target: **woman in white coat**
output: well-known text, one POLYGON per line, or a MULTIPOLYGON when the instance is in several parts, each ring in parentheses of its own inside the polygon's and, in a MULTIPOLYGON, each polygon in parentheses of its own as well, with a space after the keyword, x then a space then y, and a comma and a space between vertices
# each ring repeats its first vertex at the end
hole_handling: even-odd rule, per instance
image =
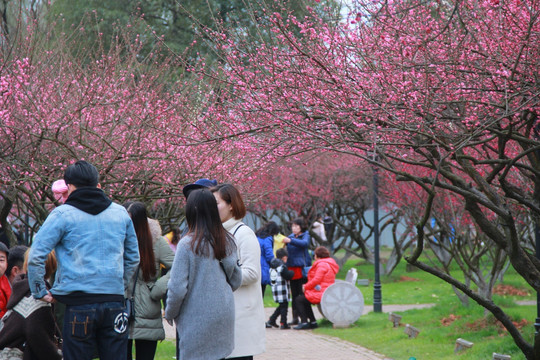
POLYGON ((239 359, 246 360, 253 359, 253 355, 262 354, 265 350, 265 318, 261 287, 260 245, 254 232, 240 220, 246 215, 246 209, 240 193, 232 184, 221 184, 211 189, 217 201, 219 213, 224 228, 234 236, 238 252, 238 256, 242 271, 242 285, 234 292, 235 308, 235 346, 233 353, 229 355, 228 359, 239 359))

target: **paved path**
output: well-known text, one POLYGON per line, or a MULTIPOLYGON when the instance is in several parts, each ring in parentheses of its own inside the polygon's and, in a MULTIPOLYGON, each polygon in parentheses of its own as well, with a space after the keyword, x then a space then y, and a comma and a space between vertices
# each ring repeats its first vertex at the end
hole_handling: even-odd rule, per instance
MULTIPOLYGON (((282 330, 273 328, 266 330, 266 353, 256 356, 254 360, 269 360, 282 359, 329 360, 333 359, 346 360, 392 360, 382 355, 360 346, 340 339, 335 337, 317 334, 309 330, 282 330)), ((417 308, 424 308, 433 306, 435 304, 420 304, 416 305, 383 305, 383 312, 397 312, 417 308)), ((174 339, 175 335, 175 329, 164 322, 167 339, 174 339)), ((265 308, 267 320, 275 308, 265 308)), ((371 306, 365 305, 363 315, 373 310, 371 306)), ((315 307, 314 313, 318 319, 322 317, 315 307)), ((291 309, 289 309, 289 319, 291 316, 291 309)))

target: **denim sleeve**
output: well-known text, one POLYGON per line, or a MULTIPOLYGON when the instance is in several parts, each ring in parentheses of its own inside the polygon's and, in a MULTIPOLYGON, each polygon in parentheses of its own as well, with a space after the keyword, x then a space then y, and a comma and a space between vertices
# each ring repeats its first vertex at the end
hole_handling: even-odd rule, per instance
POLYGON ((137 237, 132 222, 130 218, 126 225, 126 238, 124 244, 124 288, 127 289, 138 265, 139 265, 139 253, 137 237))
POLYGON ((46 288, 44 279, 45 273, 45 262, 48 255, 56 246, 62 240, 64 233, 63 217, 58 208, 51 212, 36 235, 31 246, 28 259, 28 279, 31 292, 35 299, 40 299, 48 293, 46 288))

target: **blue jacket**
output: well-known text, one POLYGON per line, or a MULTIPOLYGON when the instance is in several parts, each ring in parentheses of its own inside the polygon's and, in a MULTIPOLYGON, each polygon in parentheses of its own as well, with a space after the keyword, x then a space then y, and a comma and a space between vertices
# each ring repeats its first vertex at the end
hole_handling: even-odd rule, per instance
POLYGON ((257 237, 260 245, 261 253, 260 262, 261 260, 261 284, 266 285, 270 285, 270 273, 269 275, 270 265, 271 261, 274 259, 273 248, 273 235, 265 238, 261 238, 257 237))
POLYGON ((58 267, 54 284, 50 291, 53 295, 67 295, 76 291, 91 294, 100 294, 123 295, 139 263, 138 244, 132 221, 124 207, 112 202, 106 209, 95 215, 88 213, 70 205, 64 204, 54 209, 49 215, 36 235, 31 248, 28 261, 28 275, 31 292, 35 298, 41 298, 47 294, 44 280, 45 270, 44 264, 48 254, 54 249, 58 262, 58 267))
POLYGON ((308 266, 311 264, 307 250, 309 246, 310 240, 310 234, 306 231, 297 237, 293 233, 288 236, 291 240, 291 242, 287 244, 287 250, 288 254, 287 267, 301 267, 308 266), (308 258, 306 260, 306 253, 307 255, 308 258))

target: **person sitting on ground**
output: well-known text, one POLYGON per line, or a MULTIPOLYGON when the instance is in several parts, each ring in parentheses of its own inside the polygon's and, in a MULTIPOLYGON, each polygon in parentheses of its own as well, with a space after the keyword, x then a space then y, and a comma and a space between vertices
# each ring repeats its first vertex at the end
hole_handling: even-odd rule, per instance
POLYGON ((25 273, 24 266, 23 268, 25 258, 25 254, 29 248, 24 245, 17 245, 9 248, 9 254, 7 262, 7 266, 6 275, 10 283, 12 284, 15 278, 19 275, 25 273))
POLYGON ((9 251, 7 247, 4 243, 0 243, 0 318, 6 313, 7 309, 7 304, 11 294, 11 286, 9 281, 6 275, 6 272, 8 264, 7 259, 8 261, 9 251))
MULTIPOLYGON (((23 271, 13 282, 13 292, 8 302, 7 307, 9 311, 3 319, 3 326, 0 332, 0 359, 11 358, 46 360, 61 360, 62 356, 56 344, 55 335, 59 333, 58 326, 56 325, 51 304, 34 298, 31 293, 26 271, 29 250, 25 256, 23 271)), ((48 281, 56 269, 57 263, 54 251, 47 256, 45 264, 45 285, 50 288, 48 281)))
POLYGON ((324 247, 317 247, 315 250, 315 260, 311 268, 308 273, 308 282, 302 286, 304 293, 294 299, 298 311, 300 316, 301 322, 298 326, 294 327, 295 330, 313 329, 318 327, 311 305, 320 303, 323 294, 326 289, 335 282, 336 275, 339 270, 339 266, 330 255, 329 250, 324 247))
POLYGON ((272 291, 274 301, 279 304, 274 313, 270 316, 269 320, 266 324, 266 328, 278 327, 276 321, 278 316, 281 315, 281 322, 280 329, 290 329, 290 327, 287 323, 288 301, 290 301, 290 289, 289 280, 293 278, 294 272, 288 269, 286 265, 288 254, 285 248, 277 249, 276 258, 271 261, 270 280, 272 291))

